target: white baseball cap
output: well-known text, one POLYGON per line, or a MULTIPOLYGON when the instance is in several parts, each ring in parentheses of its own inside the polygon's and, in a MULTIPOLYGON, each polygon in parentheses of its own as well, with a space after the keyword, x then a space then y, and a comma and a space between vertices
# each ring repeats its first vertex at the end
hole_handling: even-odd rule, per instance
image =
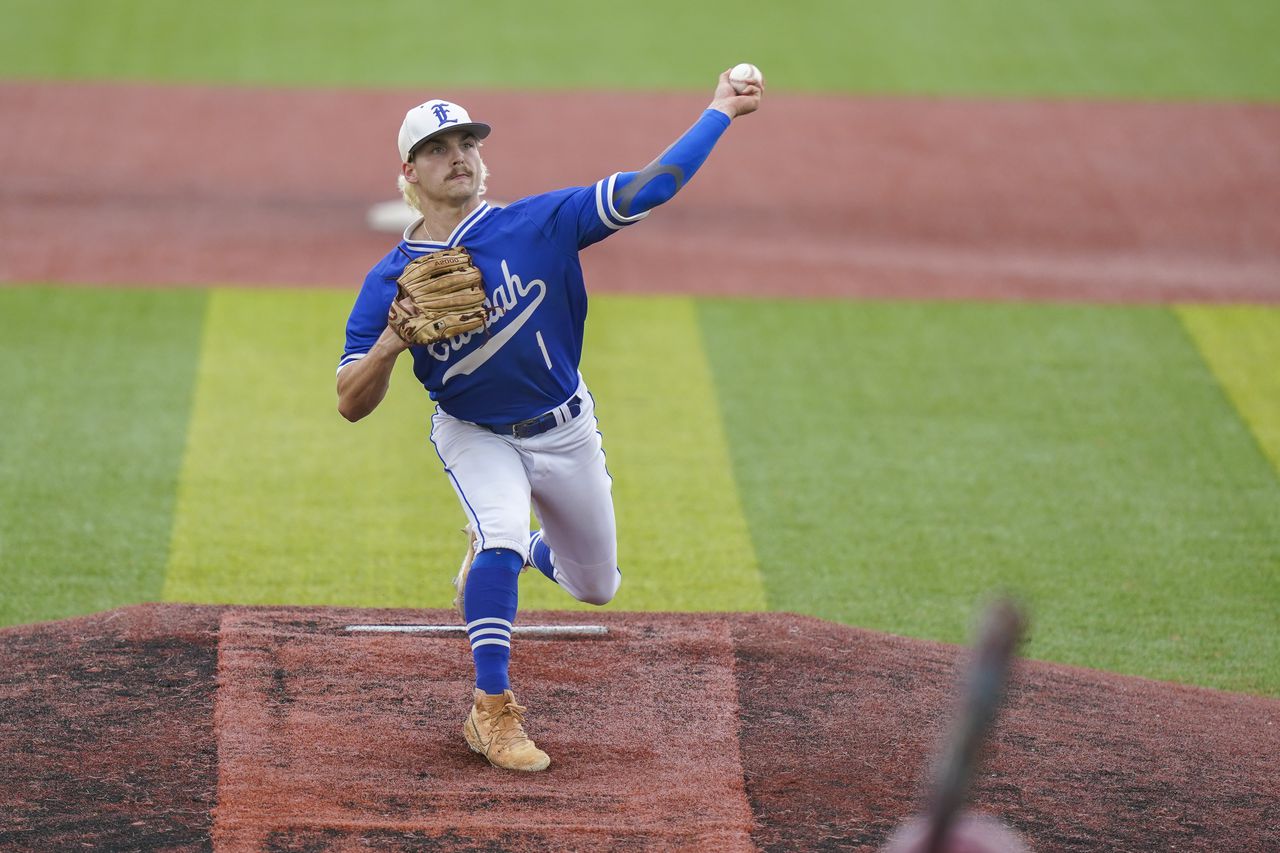
POLYGON ((492 129, 488 124, 473 122, 465 109, 458 105, 444 100, 434 99, 410 109, 407 113, 399 133, 399 150, 403 163, 409 163, 414 150, 425 141, 440 133, 466 128, 479 139, 487 137, 492 129))

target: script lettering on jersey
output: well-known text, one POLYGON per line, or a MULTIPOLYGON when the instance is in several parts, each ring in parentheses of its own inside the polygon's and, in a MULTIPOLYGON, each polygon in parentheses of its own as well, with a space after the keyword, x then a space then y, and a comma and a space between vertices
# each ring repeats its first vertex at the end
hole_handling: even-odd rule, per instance
MULTIPOLYGON (((496 333, 488 337, 482 345, 460 359, 445 372, 442 381, 447 383, 453 376, 470 374, 494 356, 519 330, 533 314, 546 295, 547 287, 542 279, 534 279, 526 283, 517 275, 510 272, 507 261, 503 258, 501 265, 504 280, 485 301, 489 309, 484 328, 485 332, 508 314, 518 309, 519 313, 496 333)), ((435 360, 445 362, 481 331, 477 330, 429 346, 428 351, 435 360)))

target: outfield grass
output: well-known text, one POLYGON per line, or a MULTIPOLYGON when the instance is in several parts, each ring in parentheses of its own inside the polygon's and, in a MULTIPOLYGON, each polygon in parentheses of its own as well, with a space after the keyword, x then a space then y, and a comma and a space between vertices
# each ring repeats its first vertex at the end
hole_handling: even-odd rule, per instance
POLYGON ((504 88, 704 89, 714 71, 746 59, 761 65, 775 90, 969 95, 1276 100, 1280 93, 1280 5, 1264 0, 1075 0, 1066 4, 1021 0, 905 0, 893 4, 858 0, 801 0, 734 7, 659 0, 643 4, 590 4, 575 0, 529 3, 495 0, 461 13, 412 0, 354 3, 343 0, 228 0, 215 4, 188 4, 159 0, 5 0, 5 26, 0 29, 0 77, 108 79, 345 86, 467 86, 504 88))
POLYGON ((1172 313, 1164 308, 827 302, 756 302, 726 300, 701 303, 702 326, 724 411, 737 477, 771 609, 797 611, 896 633, 963 642, 977 603, 994 590, 1009 590, 1026 599, 1035 614, 1030 656, 1234 689, 1276 692, 1280 670, 1280 481, 1172 313))
MULTIPOLYGON (((596 394, 615 488, 625 580, 618 609, 787 609, 912 636, 962 642, 978 601, 995 590, 1012 590, 1034 608, 1030 656, 1135 674, 1280 696, 1280 482, 1259 438, 1277 426, 1269 375, 1252 361, 1272 359, 1277 309, 703 300, 599 297, 593 301, 584 369, 596 394)), ((3 514, 0 518, 0 624, 49 619, 147 600, 445 607, 462 542, 460 510, 426 438, 429 407, 407 369, 400 369, 383 409, 354 426, 334 410, 333 374, 351 294, 328 291, 122 291, 0 288, 0 346, 9 366, 0 382, 3 514)), ((525 607, 564 607, 568 597, 531 572, 521 588, 525 607)))
MULTIPOLYGON (((767 609, 765 593, 730 461, 728 441, 699 327, 695 300, 688 298, 612 297, 592 300, 582 369, 596 399, 618 517, 620 562, 625 578, 614 605, 621 609, 746 611, 767 609)), ((561 608, 570 606, 562 592, 547 584, 525 584, 521 600, 533 606, 561 608)))
POLYGON ((0 624, 25 623, 112 608, 121 604, 158 599, 163 584, 181 456, 185 442, 193 376, 200 351, 200 329, 206 295, 191 291, 112 292, 18 287, 0 289, 0 497, 0 624))
POLYGON ((352 426, 337 415, 334 375, 352 294, 217 290, 211 293, 203 331, 203 354, 198 371, 163 595, 166 601, 398 606, 421 604, 437 579, 425 568, 456 562, 459 536, 446 539, 440 534, 456 531, 454 499, 433 476, 430 489, 423 473, 437 467, 425 434, 429 409, 423 396, 415 394, 407 362, 401 365, 384 414, 352 426))
MULTIPOLYGON (((392 391, 374 414, 352 426, 337 415, 333 376, 352 293, 217 289, 210 297, 164 593, 168 601, 449 607, 453 593, 450 581, 464 547, 463 516, 428 438, 431 406, 405 360, 399 365, 392 391), (296 321, 282 328, 278 317, 296 321)), ((609 459, 620 523, 620 560, 627 580, 614 605, 623 609, 762 610, 764 594, 735 489, 692 302, 680 299, 610 299, 592 307, 590 377, 600 403, 607 452, 617 443, 630 451, 609 459), (669 355, 664 366, 651 363, 654 345, 669 355), (646 334, 666 323, 664 338, 646 334), (693 466, 704 466, 702 476, 688 476, 693 466), (689 572, 692 560, 704 571, 689 572)), ((525 576, 523 607, 584 608, 534 572, 525 576)))
POLYGON ((1207 362, 1212 368, 1225 392, 1250 428, 1263 452, 1280 474, 1280 310, 1243 306, 1185 306, 1177 309, 1178 315, 1207 362))

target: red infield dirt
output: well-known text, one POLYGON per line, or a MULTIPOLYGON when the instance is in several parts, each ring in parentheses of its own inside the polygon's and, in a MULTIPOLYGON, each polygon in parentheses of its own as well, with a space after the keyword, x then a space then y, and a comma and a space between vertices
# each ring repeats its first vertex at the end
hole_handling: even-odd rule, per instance
MULTIPOLYGON (((0 743, 9 763, 0 779, 0 849, 324 850, 874 850, 918 805, 927 762, 948 726, 966 653, 959 647, 883 635, 792 614, 656 614, 592 612, 589 619, 610 629, 605 639, 517 639, 513 668, 532 734, 553 758, 542 774, 516 774, 492 768, 466 748, 459 729, 470 695, 468 651, 462 638, 349 634, 344 626, 367 623, 451 623, 451 611, 141 605, 68 621, 0 630, 0 743)), ((1273 762, 1280 751, 1280 701, 1021 660, 971 795, 973 808, 1002 818, 1041 850, 1272 850, 1280 848, 1280 787, 1273 762)), ((540 613, 523 623, 582 623, 585 614, 540 613)))
MULTIPOLYGON (((818 97, 772 91, 764 108, 728 133, 709 162, 679 198, 641 225, 583 255, 595 292, 1121 301, 1280 301, 1280 107, 1269 105, 818 97)), ((365 230, 368 206, 395 198, 395 136, 405 110, 432 95, 450 96, 496 127, 485 148, 492 197, 507 200, 644 166, 695 119, 708 97, 695 94, 511 93, 421 90, 387 91, 282 90, 8 82, 0 85, 0 113, 8 118, 0 143, 0 280, 162 284, 328 285, 353 289, 396 237, 365 230)))

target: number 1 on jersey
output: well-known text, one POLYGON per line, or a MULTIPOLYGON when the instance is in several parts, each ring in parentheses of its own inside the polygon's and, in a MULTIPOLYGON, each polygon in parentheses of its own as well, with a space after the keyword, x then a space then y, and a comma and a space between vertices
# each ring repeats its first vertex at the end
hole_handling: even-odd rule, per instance
POLYGON ((552 364, 540 330, 536 332, 536 339, 545 360, 548 370, 552 370, 552 364))

